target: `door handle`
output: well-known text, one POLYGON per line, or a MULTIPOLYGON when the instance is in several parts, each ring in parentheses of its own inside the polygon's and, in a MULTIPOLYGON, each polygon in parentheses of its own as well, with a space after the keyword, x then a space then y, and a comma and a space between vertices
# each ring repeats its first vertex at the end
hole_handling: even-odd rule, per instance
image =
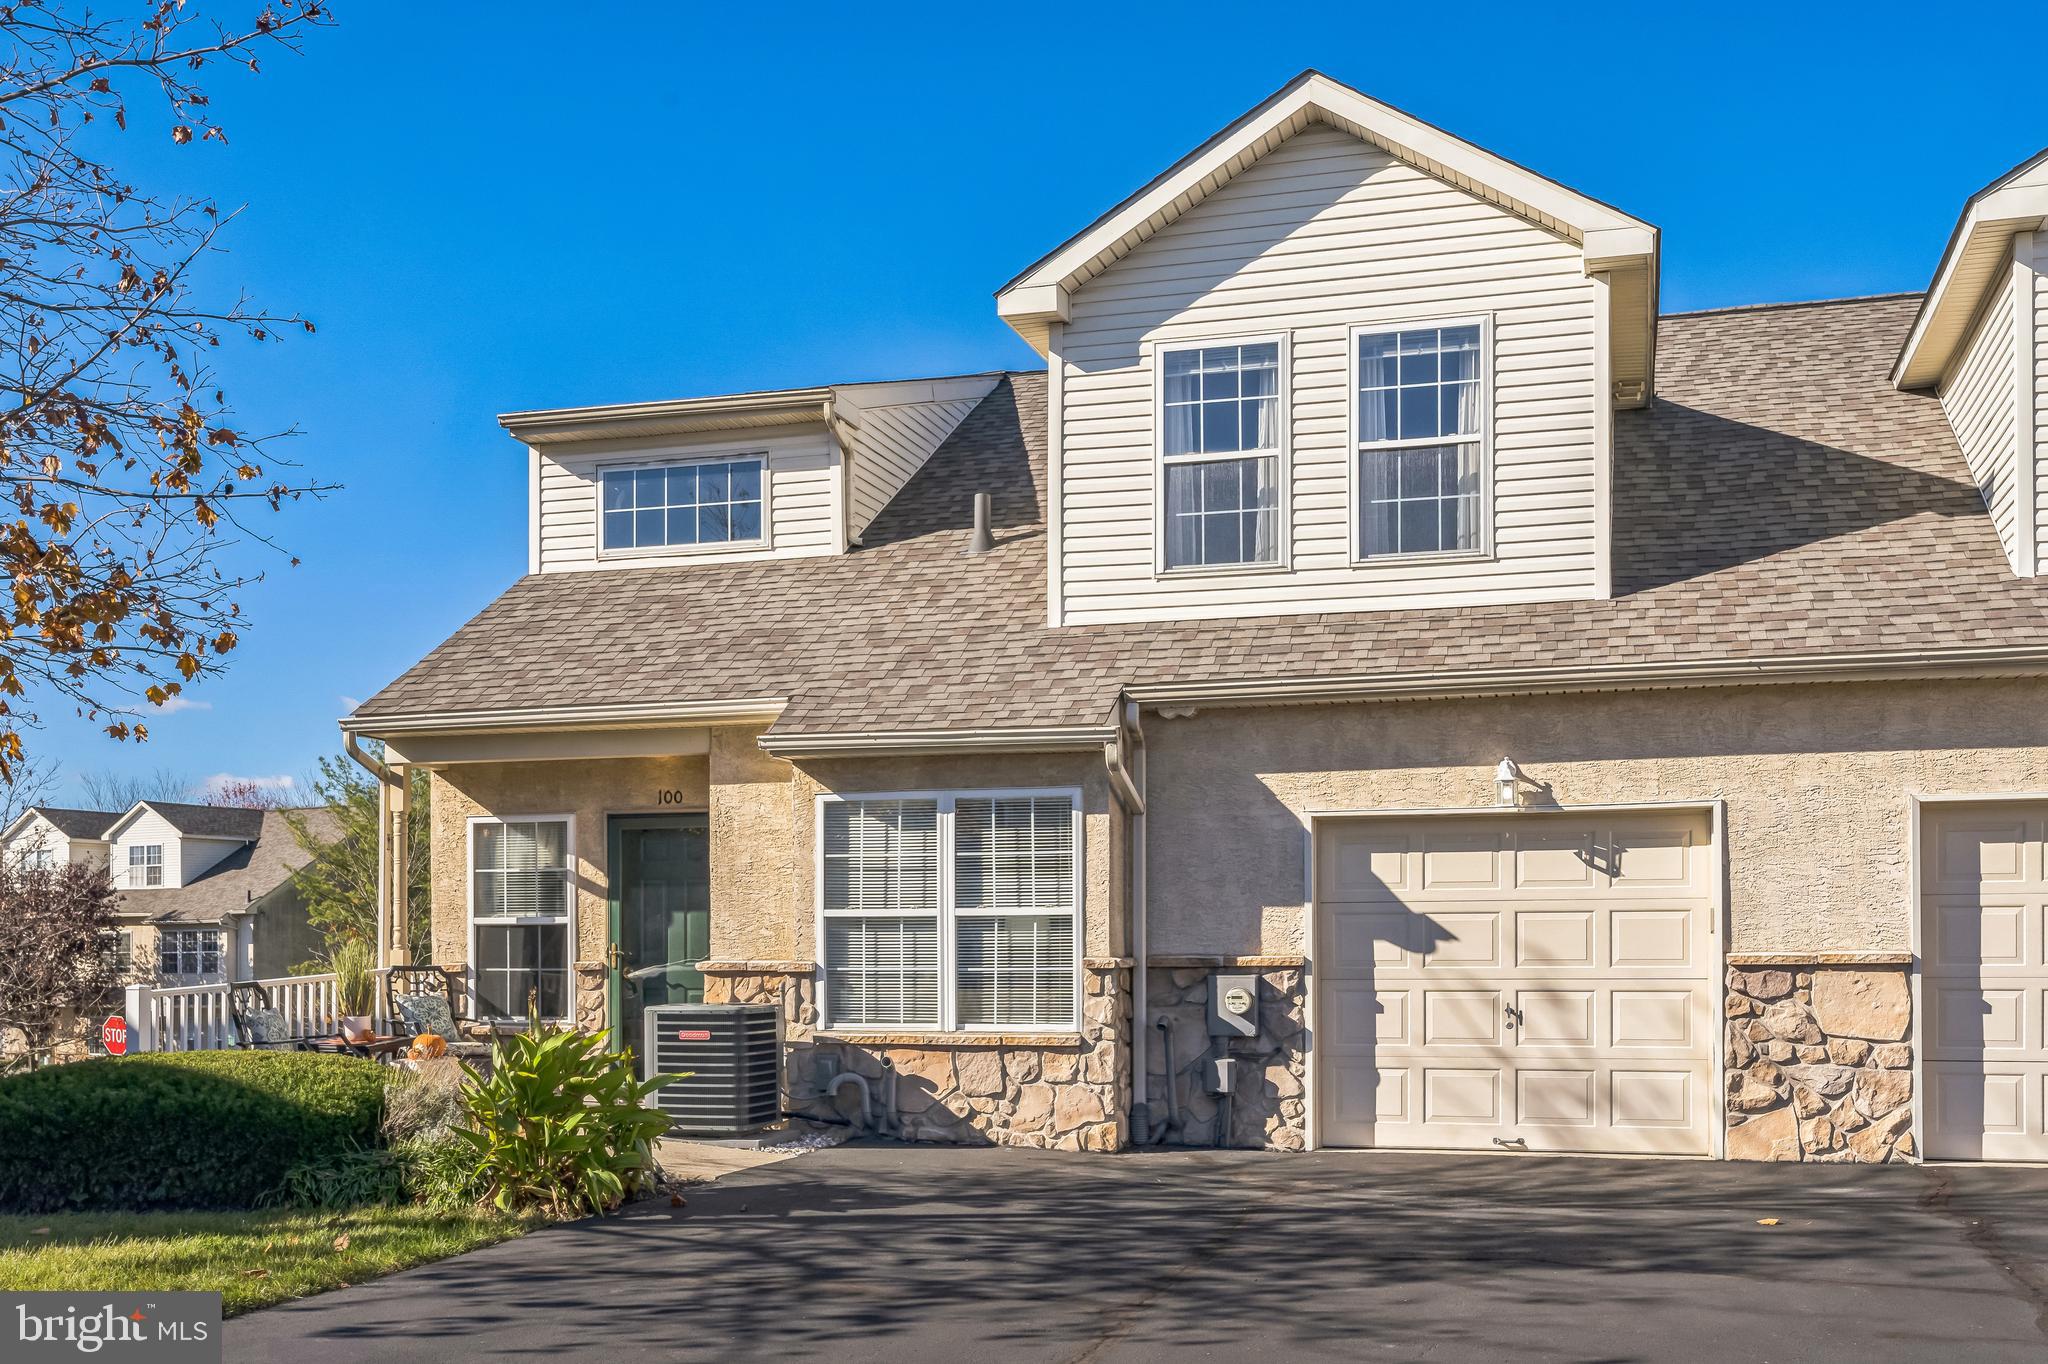
POLYGON ((623 960, 623 954, 618 943, 614 942, 610 945, 606 958, 608 966, 614 971, 618 971, 621 967, 623 960))
POLYGON ((1522 1011, 1516 1006, 1512 1004, 1503 1005, 1503 1010, 1506 1021, 1506 1026, 1511 1029, 1524 1021, 1522 1011))

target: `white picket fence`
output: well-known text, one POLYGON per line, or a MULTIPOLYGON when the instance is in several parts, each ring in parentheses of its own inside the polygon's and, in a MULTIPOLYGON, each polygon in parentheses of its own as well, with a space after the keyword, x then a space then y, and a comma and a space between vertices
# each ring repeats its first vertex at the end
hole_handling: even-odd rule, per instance
MULTIPOLYGON (((229 983, 184 986, 129 985, 126 989, 123 1015, 129 1027, 129 1053, 234 1049, 239 1043, 229 1003, 229 983)), ((257 981, 268 993, 272 1007, 280 1010, 290 1036, 330 1036, 340 1031, 333 973, 264 979, 257 981)), ((373 1021, 380 1032, 385 1030, 383 982, 379 973, 373 1009, 373 1021)))

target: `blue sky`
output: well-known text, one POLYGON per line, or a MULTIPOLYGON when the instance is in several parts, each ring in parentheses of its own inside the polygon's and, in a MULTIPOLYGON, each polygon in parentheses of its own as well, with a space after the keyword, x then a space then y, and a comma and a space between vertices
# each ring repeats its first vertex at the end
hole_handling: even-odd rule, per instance
POLYGON ((1697 13, 1481 5, 1437 6, 981 6, 442 5, 335 0, 341 23, 251 78, 222 70, 210 84, 231 143, 173 149, 158 118, 139 118, 116 147, 145 185, 245 204, 215 278, 317 321, 319 335, 224 352, 219 374, 254 426, 297 424, 290 456, 343 491, 274 519, 300 568, 242 548, 232 562, 271 571, 243 600, 251 625, 227 672, 191 690, 192 709, 154 716, 148 745, 117 744, 58 712, 31 742, 67 769, 299 775, 339 743, 333 720, 443 639, 525 569, 525 463, 492 418, 503 410, 1030 365, 1035 358, 993 315, 994 288, 1308 65, 1663 227, 1665 308, 1675 310, 1923 288, 1965 196, 2048 141, 2034 41, 1986 41, 1986 27, 1930 24, 1922 7, 1722 7, 1697 13))

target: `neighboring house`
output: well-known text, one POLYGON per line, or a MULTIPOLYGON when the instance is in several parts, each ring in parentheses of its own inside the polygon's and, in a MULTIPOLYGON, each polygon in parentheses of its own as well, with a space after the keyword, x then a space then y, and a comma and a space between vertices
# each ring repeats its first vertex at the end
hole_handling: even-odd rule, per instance
MULTIPOLYGON (((119 895, 116 912, 121 925, 117 955, 123 971, 172 985, 278 977, 318 954, 324 940, 308 922, 303 900, 291 883, 291 873, 308 860, 286 823, 285 812, 143 800, 127 811, 115 813, 32 807, 0 836, 8 855, 106 864, 119 895)), ((332 819, 323 808, 299 811, 317 837, 332 833, 332 819)))
POLYGON ((110 847, 104 835, 107 827, 118 818, 120 813, 33 805, 24 811, 4 830, 0 830, 0 850, 19 865, 52 867, 76 863, 107 866, 110 847))
POLYGON ((1305 73, 1001 289, 997 309, 1047 360, 1044 371, 513 414, 530 481, 529 574, 342 724, 385 743, 387 805, 404 800, 397 769, 430 769, 435 957, 466 970, 483 1015, 544 1012, 637 1036, 642 1005, 667 998, 781 1002, 792 1108, 821 1110, 820 1079, 892 1063, 908 1136, 1110 1150, 1137 1140, 1881 1160, 1920 1156, 2048 1160, 2048 704, 2048 585, 2035 576, 2048 523, 2048 155, 1973 197, 1927 294, 1658 316, 1657 229, 1311 72, 1305 73), (976 495, 993 499, 993 548, 971 553, 976 495))

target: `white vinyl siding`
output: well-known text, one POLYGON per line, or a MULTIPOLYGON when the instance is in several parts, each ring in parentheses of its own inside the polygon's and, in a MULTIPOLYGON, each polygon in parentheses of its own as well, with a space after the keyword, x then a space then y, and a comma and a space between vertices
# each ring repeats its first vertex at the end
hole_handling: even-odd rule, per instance
POLYGON ((2031 372, 2033 393, 2031 407, 2034 432, 2033 451, 2037 573, 2048 565, 2048 230, 2037 230, 2032 236, 2032 257, 2025 277, 2031 281, 2033 297, 2032 316, 2033 335, 2031 364, 2021 366, 2023 372, 2031 372))
POLYGON ((923 1030, 1071 1029, 1077 1026, 1080 862, 1080 805, 1073 791, 826 798, 820 804, 820 933, 826 1026, 923 1030))
POLYGON ((2014 312, 2011 273, 2008 269, 2002 284, 1993 291, 1953 373, 1941 388, 1941 402, 2009 560, 2018 568, 2023 562, 2019 539, 2023 532, 2016 467, 2018 398, 2016 393, 2013 322, 2014 312))
POLYGON ((1576 245, 1339 131, 1318 126, 1289 139, 1151 240, 1076 291, 1059 344, 1062 467, 1058 574, 1063 622, 1081 623, 1587 598, 1598 592, 1595 487, 1595 292, 1576 245), (1490 556, 1381 564, 1355 562, 1351 344, 1352 329, 1397 329, 1414 321, 1490 316, 1493 371, 1490 556), (1290 372, 1284 573, 1261 570, 1164 576, 1156 570, 1154 400, 1160 351, 1206 340, 1269 334, 1284 328, 1290 372))
POLYGON ((850 530, 856 540, 997 382, 993 376, 980 375, 953 379, 848 386, 835 391, 843 411, 852 421, 852 486, 850 500, 850 530))
POLYGON ((714 560, 718 562, 835 553, 839 547, 835 490, 837 456, 822 428, 739 439, 724 435, 714 442, 679 438, 654 445, 607 441, 564 454, 542 447, 538 514, 540 571, 613 568, 714 560), (659 549, 647 554, 599 551, 599 502, 602 471, 634 463, 654 464, 741 457, 764 460, 766 538, 752 543, 700 548, 694 552, 659 549))

